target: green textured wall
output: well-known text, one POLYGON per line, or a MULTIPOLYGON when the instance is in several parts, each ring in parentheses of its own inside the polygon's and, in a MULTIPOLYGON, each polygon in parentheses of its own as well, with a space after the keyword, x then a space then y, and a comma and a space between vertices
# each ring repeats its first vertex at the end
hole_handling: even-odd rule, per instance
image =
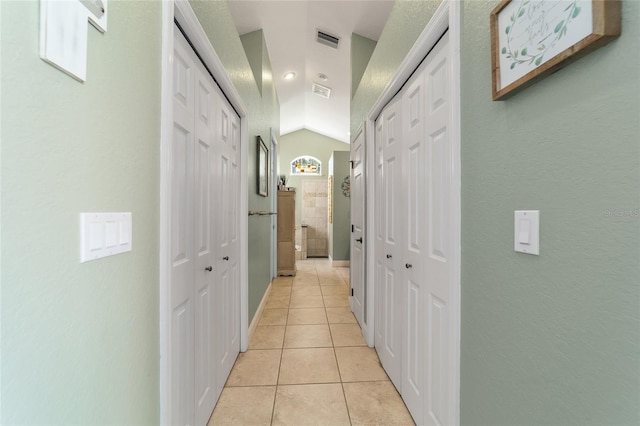
POLYGON ((329 225, 329 253, 331 258, 336 261, 341 261, 350 260, 350 239, 351 233, 350 202, 351 198, 344 196, 342 189, 342 183, 345 177, 350 176, 350 151, 334 151, 332 157, 333 161, 331 174, 334 176, 333 193, 333 223, 329 225))
POLYGON ((372 107, 393 77, 399 66, 439 5, 440 1, 396 0, 394 6, 377 43, 366 70, 363 75, 358 88, 351 102, 351 134, 355 135, 372 107))
MULTIPOLYGON (((227 3, 223 1, 199 1, 189 0, 211 42, 248 110, 249 139, 248 178, 248 210, 270 210, 270 198, 257 195, 257 179, 256 172, 257 150, 256 139, 259 134, 269 147, 270 129, 274 129, 275 134, 279 135, 279 104, 275 91, 267 49, 262 36, 262 41, 253 40, 250 49, 245 53, 242 42, 234 25, 227 3), (262 79, 262 96, 258 89, 247 53, 251 56, 251 60, 254 64, 262 62, 262 79), (262 49, 256 46, 261 43, 262 49)), ((249 320, 251 321, 271 280, 270 274, 271 228, 268 216, 253 216, 249 219, 249 320)))
POLYGON ((351 41, 351 98, 355 94, 362 77, 376 45, 376 41, 352 32, 351 41))
MULTIPOLYGON (((301 195, 303 179, 322 179, 326 180, 328 176, 328 161, 334 151, 348 151, 350 145, 305 129, 304 129, 280 137, 279 141, 279 161, 280 173, 287 176, 287 186, 295 188, 301 195), (292 160, 303 155, 309 155, 321 160, 323 169, 321 177, 300 176, 290 176, 290 165, 292 160)), ((301 225, 302 199, 302 195, 296 196, 296 224, 301 225)))
MULTIPOLYGON (((466 0, 463 5, 461 60, 462 70, 462 277, 461 424, 477 425, 592 424, 628 425, 640 423, 640 226, 638 212, 640 205, 640 119, 640 58, 636 50, 639 35, 640 1, 623 1, 623 35, 613 43, 594 52, 503 102, 491 102, 489 14, 498 1, 466 0), (530 256, 513 252, 513 211, 517 209, 541 209, 541 256, 530 256), (611 217, 626 211, 629 216, 611 217)), ((358 128, 436 7, 438 2, 398 2, 393 10, 352 103, 352 133, 358 128)))
POLYGON ((463 8, 462 61, 462 367, 461 419, 463 424, 640 424, 640 374, 640 190, 640 59, 637 48, 640 37, 640 1, 623 1, 623 34, 619 39, 572 64, 504 102, 491 102, 489 14, 498 1, 466 1, 463 8), (541 209, 540 257, 513 252, 513 211, 517 209, 541 209), (607 217, 607 211, 631 210, 634 216, 618 218, 607 217))
POLYGON ((240 36, 241 41, 248 61, 250 65, 258 91, 262 96, 263 68, 263 52, 265 44, 264 36, 262 30, 258 30, 240 36))
POLYGON ((159 424, 159 319, 158 280, 161 3, 146 2, 109 2, 109 29, 104 35, 89 26, 87 82, 81 83, 39 59, 39 1, 2 2, 1 6, 2 86, 1 110, 2 114, 2 332, 2 424, 159 424), (79 260, 79 212, 124 211, 133 212, 133 251, 81 264, 79 260))

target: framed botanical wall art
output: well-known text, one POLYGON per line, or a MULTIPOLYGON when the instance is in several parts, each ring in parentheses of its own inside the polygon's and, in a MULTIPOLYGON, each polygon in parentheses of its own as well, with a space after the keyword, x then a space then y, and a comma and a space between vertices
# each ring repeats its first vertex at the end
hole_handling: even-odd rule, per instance
POLYGON ((512 95, 619 36, 621 27, 621 7, 620 0, 502 0, 491 13, 492 94, 493 100, 502 100, 512 95))
POLYGON ((262 196, 267 197, 268 195, 269 173, 269 154, 268 149, 266 145, 260 136, 257 136, 257 193, 262 196))

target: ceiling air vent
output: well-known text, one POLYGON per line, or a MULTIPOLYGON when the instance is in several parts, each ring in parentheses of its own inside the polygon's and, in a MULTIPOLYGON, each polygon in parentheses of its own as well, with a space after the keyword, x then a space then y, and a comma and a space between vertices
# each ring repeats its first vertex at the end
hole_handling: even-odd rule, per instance
POLYGON ((317 95, 326 98, 330 98, 331 88, 317 84, 318 83, 313 83, 312 90, 313 93, 317 95))
POLYGON ((322 31, 318 30, 317 33, 317 42, 333 48, 337 49, 339 44, 340 38, 322 31))

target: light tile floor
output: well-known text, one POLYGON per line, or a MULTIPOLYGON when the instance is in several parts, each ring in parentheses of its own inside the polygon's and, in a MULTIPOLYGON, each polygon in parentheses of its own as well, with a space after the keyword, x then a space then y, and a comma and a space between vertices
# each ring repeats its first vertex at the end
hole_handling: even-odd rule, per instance
POLYGON ((414 425, 413 421, 402 400, 381 366, 375 350, 367 347, 356 320, 350 311, 348 295, 349 268, 332 268, 328 259, 308 259, 297 261, 298 272, 295 278, 278 277, 273 281, 270 295, 247 352, 239 355, 208 425, 414 425))

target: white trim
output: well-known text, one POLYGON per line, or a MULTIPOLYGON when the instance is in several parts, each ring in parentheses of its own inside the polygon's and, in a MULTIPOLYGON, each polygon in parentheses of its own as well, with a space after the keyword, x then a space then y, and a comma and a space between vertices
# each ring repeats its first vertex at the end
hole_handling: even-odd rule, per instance
MULTIPOLYGON (((451 303, 453 320, 451 326, 452 344, 454 355, 450 361, 453 381, 451 399, 453 403, 451 417, 454 425, 459 425, 460 399, 460 373, 461 261, 461 154, 460 146, 461 132, 461 103, 460 86, 461 82, 460 53, 461 9, 460 0, 443 0, 431 19, 399 67, 395 75, 369 112, 365 124, 366 135, 375 135, 375 121, 386 104, 395 96, 429 52, 435 45, 445 31, 449 30, 449 44, 451 81, 450 94, 452 102, 451 115, 451 142, 453 146, 452 187, 454 238, 459 243, 453 253, 451 265, 454 283, 451 296, 451 303)), ((366 255, 367 292, 372 302, 368 307, 367 324, 371 324, 366 336, 368 345, 373 346, 374 338, 374 283, 375 247, 371 246, 366 255)), ((374 210, 375 190, 374 167, 375 157, 373 149, 367 150, 366 181, 370 183, 367 187, 367 225, 374 223, 375 214, 374 210)), ((374 241, 375 237, 373 227, 368 225, 367 234, 369 241, 374 241)), ((373 139, 368 143, 373 144, 373 139)))
POLYGON ((367 317, 366 321, 367 326, 364 335, 368 346, 373 348, 375 344, 375 287, 374 283, 375 279, 375 172, 375 149, 374 145, 375 135, 375 122, 370 119, 365 121, 363 125, 365 134, 365 151, 366 164, 365 165, 365 204, 366 208, 365 221, 365 227, 366 239, 369 243, 365 245, 365 282, 367 294, 366 302, 367 306, 367 317))
POLYGON ((248 348, 248 327, 249 325, 248 316, 248 233, 248 156, 249 142, 248 121, 245 114, 241 118, 241 140, 240 144, 241 154, 240 190, 240 244, 240 285, 241 319, 240 330, 241 334, 240 349, 241 352, 246 352, 248 348))
POLYGON ((462 7, 460 1, 449 0, 449 24, 450 32, 449 37, 451 84, 450 92, 452 103, 450 121, 451 141, 453 145, 452 184, 453 190, 451 196, 453 204, 453 239, 458 243, 453 251, 452 268, 453 286, 451 295, 453 316, 451 335, 455 338, 452 344, 454 356, 450 358, 453 385, 451 389, 452 393, 450 397, 453 404, 452 420, 454 425, 460 425, 460 359, 461 337, 461 220, 462 213, 461 208, 461 112, 461 41, 462 7))
MULTIPOLYGON (((353 143, 364 131, 364 139, 363 146, 365 151, 364 184, 365 213, 364 224, 364 239, 369 242, 374 241, 375 236, 373 223, 374 217, 374 212, 373 203, 368 201, 374 199, 372 192, 375 185, 368 185, 369 179, 374 179, 374 170, 369 170, 375 159, 371 157, 376 153, 373 147, 367 146, 369 140, 368 136, 375 134, 368 128, 368 121, 364 121, 358 128, 351 140, 353 143)), ((371 257, 374 253, 373 248, 367 249, 371 246, 368 243, 364 245, 364 260, 363 277, 366 295, 365 299, 366 309, 366 314, 363 324, 360 324, 365 341, 369 347, 374 347, 374 327, 372 326, 374 319, 374 306, 373 280, 369 281, 366 277, 374 277, 374 259, 371 257)), ((353 310, 353 304, 351 301, 351 310, 353 310)))
POLYGON ((248 335, 249 341, 252 339, 257 327, 259 323, 263 312, 267 303, 272 287, 272 282, 270 282, 267 288, 252 320, 248 330, 248 335))
MULTIPOLYGON (((270 212, 277 212, 277 199, 279 168, 278 141, 274 129, 270 127, 270 165, 272 172, 270 177, 271 181, 269 195, 270 193, 270 212)), ((270 217, 270 252, 270 281, 277 276, 277 215, 272 214, 270 217)))
POLYGON ((171 91, 173 75, 172 65, 173 59, 173 32, 174 6, 172 1, 164 1, 162 5, 162 40, 161 65, 162 71, 161 82, 162 86, 161 93, 160 192, 159 269, 159 310, 160 370, 159 384, 160 402, 160 424, 165 425, 171 424, 171 300, 170 296, 171 262, 170 258, 171 212, 171 149, 173 106, 171 91))
POLYGON ((160 167, 160 193, 159 302, 160 376, 159 380, 160 406, 160 424, 171 425, 171 350, 170 291, 171 263, 169 246, 171 231, 171 174, 172 102, 172 86, 173 74, 172 69, 173 55, 174 19, 176 19, 214 76, 216 81, 240 117, 241 180, 240 185, 240 298, 241 308, 240 331, 241 335, 240 349, 243 353, 248 347, 248 192, 247 172, 249 143, 248 136, 247 110, 242 100, 191 7, 188 0, 167 0, 162 2, 162 63, 160 167))

